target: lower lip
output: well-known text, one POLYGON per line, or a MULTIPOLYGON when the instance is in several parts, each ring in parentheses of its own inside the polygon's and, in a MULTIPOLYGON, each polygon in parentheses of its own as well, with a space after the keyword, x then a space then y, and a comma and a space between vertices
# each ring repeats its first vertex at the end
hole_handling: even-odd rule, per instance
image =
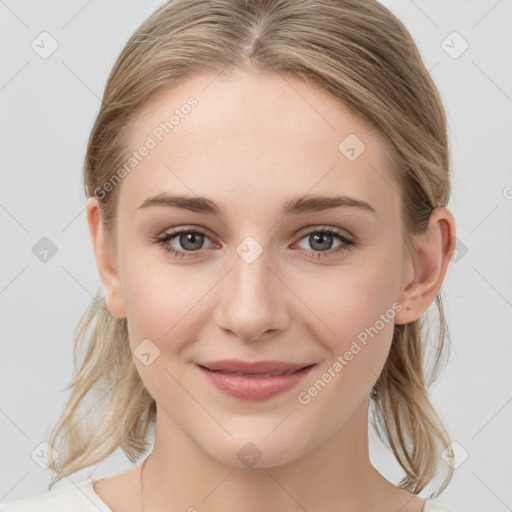
POLYGON ((314 365, 303 368, 291 374, 268 377, 255 377, 232 374, 226 374, 210 370, 198 365, 199 368, 218 389, 226 394, 239 399, 254 401, 260 401, 268 399, 281 393, 295 386, 305 378, 314 365))

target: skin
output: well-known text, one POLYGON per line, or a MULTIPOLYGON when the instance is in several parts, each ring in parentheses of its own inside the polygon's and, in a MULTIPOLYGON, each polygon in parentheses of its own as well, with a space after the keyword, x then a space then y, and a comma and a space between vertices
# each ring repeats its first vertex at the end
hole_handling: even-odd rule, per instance
MULTIPOLYGON (((451 212, 441 206, 432 212, 429 231, 414 238, 414 249, 408 252, 402 242, 399 185, 387 155, 387 142, 360 116, 320 89, 296 77, 236 70, 231 76, 196 76, 164 92, 134 121, 127 144, 134 150, 140 147, 154 128, 193 95, 199 103, 120 183, 115 247, 100 229, 97 198, 87 201, 87 219, 96 260, 112 315, 128 320, 131 350, 148 337, 161 353, 148 367, 133 357, 140 377, 158 405, 154 448, 144 470, 144 511, 183 511, 193 507, 202 511, 385 511, 420 512, 423 500, 391 484, 370 463, 368 448, 368 404, 370 391, 387 359, 394 325, 415 321, 426 311, 441 287, 454 248, 455 226, 451 212), (228 358, 316 363, 311 373, 294 389, 259 403, 240 400, 221 393, 206 380, 194 363, 228 358), (297 395, 319 379, 365 327, 371 326, 396 302, 403 307, 307 406, 298 402, 297 395), (344 194, 370 203, 377 213, 341 208, 283 217, 279 212, 286 199, 312 194, 344 194), (225 215, 219 216, 160 206, 138 209, 143 201, 162 192, 207 197, 225 208, 225 215), (191 226, 207 233, 197 255, 177 259, 152 240, 173 228, 191 226), (333 237, 330 256, 314 257, 321 252, 308 235, 331 226, 354 238, 360 243, 333 254, 342 242, 333 237), (367 146, 355 161, 349 161, 337 147, 352 132, 367 146), (252 236, 264 251, 249 264, 235 250, 247 236, 252 236), (263 454, 254 468, 246 467, 236 454, 249 441, 263 454)), ((139 463, 125 472, 96 482, 95 491, 116 512, 140 511, 140 467, 139 463)), ((181 252, 192 251, 176 237, 166 243, 181 252)))

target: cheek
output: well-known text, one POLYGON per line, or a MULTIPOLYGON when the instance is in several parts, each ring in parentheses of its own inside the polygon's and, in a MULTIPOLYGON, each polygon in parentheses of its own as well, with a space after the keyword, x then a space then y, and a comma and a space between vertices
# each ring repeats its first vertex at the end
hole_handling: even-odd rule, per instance
POLYGON ((206 271, 200 274, 191 266, 173 265, 162 256, 158 262, 148 265, 144 261, 144 254, 133 251, 123 261, 123 293, 128 321, 130 343, 140 375, 151 394, 157 393, 160 385, 173 387, 175 382, 167 371, 180 381, 186 369, 184 362, 190 360, 189 346, 200 337, 201 331, 212 314, 212 303, 208 295, 219 278, 206 271), (144 340, 151 350, 159 354, 149 368, 137 361, 137 353, 142 350, 144 340))
POLYGON ((304 301, 322 321, 326 332, 330 333, 333 339, 345 339, 349 337, 354 337, 366 327, 370 327, 384 314, 392 318, 394 311, 393 306, 397 293, 397 272, 393 267, 365 266, 358 267, 354 265, 332 273, 328 278, 324 277, 310 280, 309 289, 304 301))
POLYGON ((343 378, 334 380, 349 381, 361 390, 365 387, 371 387, 384 366, 392 341, 395 314, 402 308, 396 301, 399 270, 396 259, 391 254, 387 257, 381 254, 373 264, 355 264, 348 267, 339 267, 328 279, 318 277, 310 281, 308 286, 309 292, 304 300, 313 313, 308 325, 314 325, 316 339, 321 341, 329 356, 325 362, 325 367, 329 368, 337 359, 342 366, 343 378))
MULTIPOLYGON (((146 330, 161 339, 182 318, 194 313, 193 307, 207 291, 207 282, 192 271, 192 267, 173 264, 171 260, 167 260, 163 250, 156 244, 149 246, 134 237, 127 236, 120 244, 122 257, 120 261, 120 272, 122 284, 122 291, 129 323, 139 331, 146 330)), ((180 328, 179 323, 174 329, 180 328)))
POLYGON ((138 373, 149 392, 159 403, 170 403, 178 409, 187 405, 187 395, 179 383, 185 380, 188 365, 182 363, 188 359, 187 346, 198 337, 200 327, 204 319, 197 316, 201 313, 200 300, 206 292, 205 287, 179 276, 179 268, 171 270, 154 266, 143 272, 132 259, 124 275, 126 303, 130 343, 138 373), (144 353, 150 353, 149 357, 144 360, 144 353))

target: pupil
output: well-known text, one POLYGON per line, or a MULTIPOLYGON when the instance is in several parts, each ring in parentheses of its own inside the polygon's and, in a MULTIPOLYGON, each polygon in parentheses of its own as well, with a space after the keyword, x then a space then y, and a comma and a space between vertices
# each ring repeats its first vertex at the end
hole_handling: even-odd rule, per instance
POLYGON ((189 233, 180 235, 180 243, 183 247, 192 251, 200 249, 202 244, 202 235, 198 233, 189 233), (192 245, 192 247, 189 246, 189 241, 192 245))
POLYGON ((330 247, 332 240, 332 235, 325 233, 320 233, 318 234, 312 235, 312 240, 313 240, 311 244, 312 247, 318 250, 326 250, 330 249, 330 247), (322 240, 323 238, 323 243, 318 240, 322 240))

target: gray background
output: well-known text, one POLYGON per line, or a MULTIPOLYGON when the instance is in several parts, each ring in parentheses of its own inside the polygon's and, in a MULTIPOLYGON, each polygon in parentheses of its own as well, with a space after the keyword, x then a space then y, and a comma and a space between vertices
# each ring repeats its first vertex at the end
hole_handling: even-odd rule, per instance
MULTIPOLYGON (((125 41, 142 21, 160 5, 161 1, 26 1, 0 0, 0 99, 3 117, 0 129, 1 184, 0 189, 0 502, 8 502, 45 492, 52 474, 38 465, 31 455, 48 437, 68 395, 64 390, 72 376, 73 330, 100 284, 84 213, 85 200, 81 188, 81 174, 87 138, 95 118, 107 76, 125 41), (59 45, 55 52, 44 60, 30 45, 45 30, 59 45), (32 249, 45 236, 58 248, 56 254, 41 262, 32 249)), ((512 510, 512 385, 511 366, 512 298, 512 151, 512 0, 390 0, 383 2, 395 12, 411 32, 442 95, 448 116, 452 154, 453 195, 449 205, 457 224, 457 252, 446 276, 443 295, 453 348, 448 368, 431 390, 431 397, 453 441, 457 443, 454 480, 438 500, 464 512, 512 510), (469 48, 459 55, 466 40, 469 48)), ((55 489, 122 471, 131 464, 120 450, 107 460, 58 483, 55 489)), ((371 433, 371 456, 376 467, 395 484, 402 475, 392 456, 371 433)))

